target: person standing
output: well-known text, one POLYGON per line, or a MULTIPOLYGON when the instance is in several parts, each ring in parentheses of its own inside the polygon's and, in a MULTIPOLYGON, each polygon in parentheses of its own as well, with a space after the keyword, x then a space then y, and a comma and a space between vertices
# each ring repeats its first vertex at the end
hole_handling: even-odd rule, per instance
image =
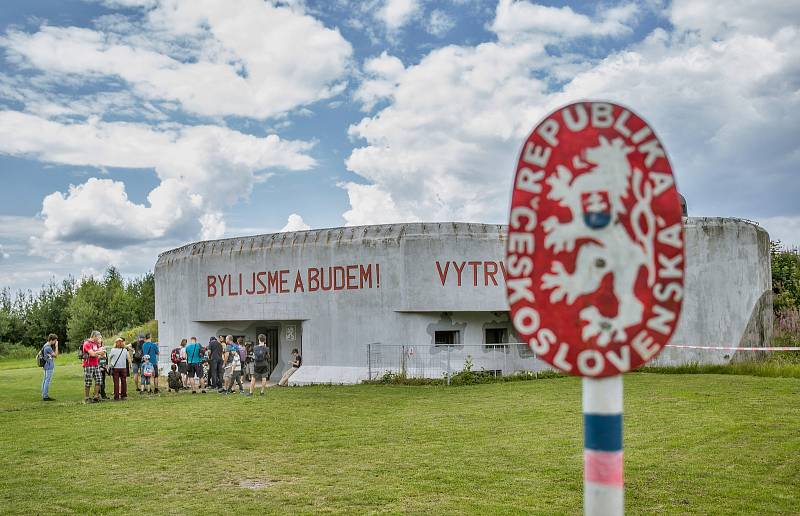
POLYGON ((110 352, 108 360, 111 366, 111 372, 113 380, 114 392, 114 401, 118 401, 127 399, 127 376, 128 366, 131 362, 131 358, 128 350, 125 344, 125 339, 118 336, 115 340, 114 346, 110 352))
POLYGON ((142 347, 145 340, 144 334, 138 334, 137 341, 132 344, 132 363, 131 367, 137 392, 140 392, 140 372, 143 354, 142 351, 142 347))
POLYGON ((209 361, 209 386, 222 391, 223 385, 222 381, 223 373, 223 352, 222 341, 218 341, 215 337, 211 337, 209 343, 208 349, 210 354, 209 361))
POLYGON ((298 370, 302 363, 302 357, 299 353, 298 349, 294 348, 291 352, 293 359, 290 363, 291 367, 283 374, 278 384, 280 386, 284 387, 288 385, 288 381, 291 376, 298 370))
POLYGON ((99 402, 99 395, 101 379, 99 364, 100 356, 105 356, 105 351, 101 344, 102 336, 99 331, 91 331, 91 337, 82 343, 82 349, 83 354, 84 392, 84 403, 95 403, 99 402), (94 382, 94 396, 90 398, 90 388, 94 382))
POLYGON ((149 361, 153 369, 152 380, 152 385, 156 394, 160 393, 159 392, 159 347, 157 343, 151 341, 151 336, 149 333, 145 335, 145 341, 142 347, 142 354, 149 357, 149 361))
POLYGON ((49 389, 54 372, 54 361, 58 354, 58 337, 52 333, 48 335, 47 341, 42 348, 42 355, 45 361, 43 368, 44 374, 41 390, 42 400, 45 401, 56 401, 49 396, 49 389))
POLYGON ((264 395, 270 373, 269 364, 269 350, 266 345, 266 336, 263 334, 258 334, 258 343, 253 349, 253 361, 254 367, 248 396, 252 396, 255 388, 256 382, 260 380, 261 384, 260 395, 264 395))
POLYGON ((201 393, 205 393, 204 374, 202 363, 203 361, 201 347, 197 341, 196 337, 191 337, 191 343, 186 346, 185 351, 187 358, 187 385, 191 384, 192 393, 195 394, 196 390, 195 376, 196 376, 200 385, 201 393))
POLYGON ((178 364, 178 371, 181 376, 182 384, 183 388, 188 388, 187 378, 188 366, 186 350, 187 343, 187 339, 181 339, 179 354, 180 352, 180 360, 178 364))
POLYGON ((225 393, 229 390, 232 374, 232 367, 233 355, 238 354, 234 352, 234 344, 230 336, 221 341, 225 343, 223 349, 223 371, 222 386, 218 392, 225 393))
POLYGON ((101 377, 100 388, 100 400, 108 400, 105 387, 107 373, 108 363, 107 356, 108 358, 108 351, 103 343, 102 337, 101 336, 99 342, 104 352, 99 358, 98 365, 100 372, 101 377))
POLYGON ((237 350, 240 358, 242 377, 246 379, 246 373, 247 355, 248 355, 246 346, 245 345, 243 336, 236 339, 237 350))
POLYGON ((254 343, 249 341, 245 343, 246 349, 246 362, 245 366, 243 370, 243 377, 248 384, 252 379, 254 375, 254 343))
POLYGON ((233 390, 234 384, 238 384, 240 394, 244 392, 242 381, 242 365, 238 349, 234 349, 228 352, 228 361, 226 367, 226 377, 230 373, 227 382, 227 393, 230 394, 236 392, 233 390))

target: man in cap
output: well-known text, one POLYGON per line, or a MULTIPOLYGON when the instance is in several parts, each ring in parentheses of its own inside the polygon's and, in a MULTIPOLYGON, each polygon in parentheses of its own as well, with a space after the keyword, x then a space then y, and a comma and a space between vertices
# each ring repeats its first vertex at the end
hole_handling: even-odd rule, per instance
POLYGON ((141 389, 140 376, 140 372, 143 354, 142 351, 142 347, 145 340, 145 335, 140 333, 137 337, 137 340, 131 345, 132 355, 132 372, 137 391, 138 393, 141 389))

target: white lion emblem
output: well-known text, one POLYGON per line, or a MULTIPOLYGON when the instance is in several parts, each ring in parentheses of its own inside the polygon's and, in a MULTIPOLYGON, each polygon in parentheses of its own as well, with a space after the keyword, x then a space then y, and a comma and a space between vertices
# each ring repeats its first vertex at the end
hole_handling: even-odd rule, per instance
POLYGON ((618 303, 617 316, 607 318, 593 305, 580 310, 580 318, 583 322, 582 337, 584 341, 597 336, 597 345, 606 346, 612 341, 623 342, 627 339, 626 328, 639 324, 643 317, 643 305, 633 292, 641 267, 647 268, 647 286, 652 287, 655 281, 655 271, 653 245, 655 229, 654 215, 651 208, 652 188, 639 169, 632 169, 627 156, 633 149, 625 146, 623 140, 619 138, 609 141, 601 135, 598 146, 585 149, 582 156, 573 156, 572 165, 576 171, 590 169, 576 176, 569 168, 559 165, 555 174, 545 180, 551 188, 547 198, 569 208, 572 220, 562 223, 554 216, 544 221, 545 247, 555 252, 573 251, 579 241, 574 272, 570 274, 561 261, 555 260, 550 272, 541 276, 542 290, 551 290, 550 301, 554 303, 565 299, 571 306, 580 296, 596 292, 605 276, 613 273, 613 291, 618 303), (622 200, 628 197, 630 185, 636 202, 629 216, 634 235, 630 234, 619 218, 627 212, 622 200))

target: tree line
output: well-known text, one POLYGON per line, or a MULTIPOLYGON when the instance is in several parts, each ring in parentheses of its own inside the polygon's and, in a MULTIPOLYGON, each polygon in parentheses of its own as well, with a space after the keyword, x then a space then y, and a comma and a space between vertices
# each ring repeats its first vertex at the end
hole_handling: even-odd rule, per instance
POLYGON ((94 328, 112 334, 134 326, 140 325, 154 318, 155 297, 154 276, 149 273, 131 280, 124 280, 116 268, 109 266, 102 278, 84 277, 79 280, 70 277, 58 283, 52 279, 36 293, 30 290, 14 293, 7 287, 0 290, 0 342, 19 344, 36 347, 40 346, 48 333, 56 333, 68 349, 73 349, 76 344, 82 342, 94 328))

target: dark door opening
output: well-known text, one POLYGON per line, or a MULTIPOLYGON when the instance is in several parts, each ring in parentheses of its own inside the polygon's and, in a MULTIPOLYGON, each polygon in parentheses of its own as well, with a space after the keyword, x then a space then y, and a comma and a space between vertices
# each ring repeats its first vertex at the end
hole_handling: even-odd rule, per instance
POLYGON ((266 342, 269 353, 269 361, 270 373, 274 373, 275 369, 278 364, 279 355, 278 354, 279 348, 278 344, 279 340, 279 327, 258 327, 256 330, 257 334, 264 334, 266 337, 266 342))

